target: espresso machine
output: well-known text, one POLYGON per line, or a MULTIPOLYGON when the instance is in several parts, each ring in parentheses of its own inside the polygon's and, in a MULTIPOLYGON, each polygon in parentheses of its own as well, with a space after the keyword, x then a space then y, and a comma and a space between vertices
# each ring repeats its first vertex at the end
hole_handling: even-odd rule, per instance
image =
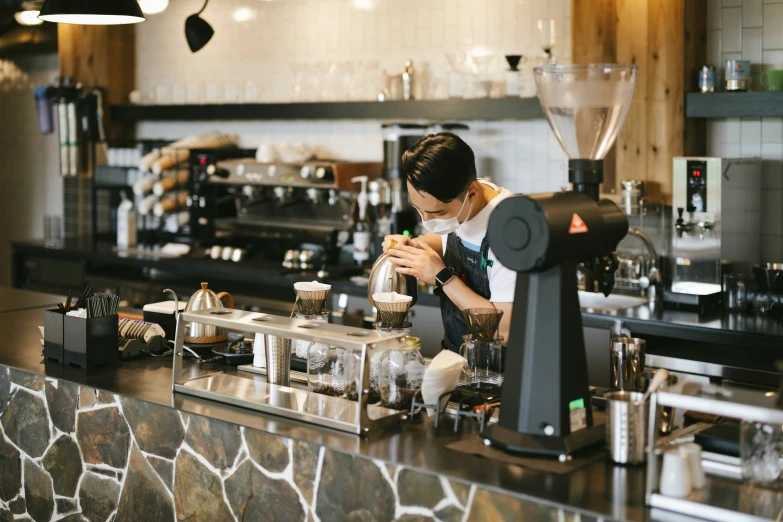
POLYGON ((198 210, 192 220, 196 221, 195 231, 202 245, 217 241, 220 246, 239 249, 246 253, 244 258, 268 262, 290 271, 312 273, 320 277, 326 277, 328 267, 351 264, 350 260, 341 263, 341 248, 350 238, 352 204, 358 187, 350 180, 359 175, 374 179, 380 177, 382 166, 381 162, 305 161, 296 163, 255 161, 251 153, 218 160, 207 168, 205 184, 211 199, 197 201, 198 210))
POLYGON ((573 191, 511 197, 501 202, 491 215, 488 228, 488 241, 499 262, 518 273, 514 303, 515 316, 511 326, 499 423, 485 427, 483 434, 486 443, 508 451, 568 459, 573 453, 603 441, 605 426, 594 423, 588 384, 586 356, 577 286, 577 270, 582 271, 585 290, 608 295, 612 290, 618 264, 615 249, 628 231, 628 222, 624 213, 611 201, 598 198, 603 178, 603 159, 613 144, 631 104, 637 73, 636 66, 598 64, 594 65, 548 65, 535 68, 535 79, 542 108, 561 146, 569 157, 569 177, 573 191))
POLYGON ((721 295, 721 271, 728 265, 734 271, 749 272, 751 267, 760 262, 761 226, 761 159, 735 159, 708 157, 675 157, 673 161, 673 217, 672 256, 675 264, 671 291, 664 294, 664 301, 681 305, 701 307, 717 304, 721 295))

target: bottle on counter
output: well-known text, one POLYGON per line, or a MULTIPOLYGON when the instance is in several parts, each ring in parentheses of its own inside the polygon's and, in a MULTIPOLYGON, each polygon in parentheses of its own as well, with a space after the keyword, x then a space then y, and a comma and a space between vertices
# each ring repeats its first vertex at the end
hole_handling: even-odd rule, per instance
POLYGON ((117 212, 117 246, 122 249, 133 248, 137 246, 137 221, 136 212, 132 201, 126 197, 124 190, 121 194, 122 201, 119 206, 117 212))
POLYGON ((368 214, 367 176, 356 176, 351 181, 355 183, 361 183, 361 191, 357 196, 354 210, 353 223, 353 258, 356 263, 361 266, 365 265, 369 259, 370 255, 370 247, 372 236, 372 224, 368 214))
POLYGON ((403 100, 414 100, 413 87, 413 80, 414 72, 413 65, 411 60, 406 60, 402 75, 402 84, 403 100))

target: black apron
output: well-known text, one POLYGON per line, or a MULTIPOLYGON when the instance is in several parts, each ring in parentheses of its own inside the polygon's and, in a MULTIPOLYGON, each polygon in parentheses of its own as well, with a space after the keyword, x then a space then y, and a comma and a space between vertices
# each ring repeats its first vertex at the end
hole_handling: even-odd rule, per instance
MULTIPOLYGON (((489 246, 486 236, 482 240, 479 253, 464 246, 461 240, 454 232, 447 236, 446 248, 443 258, 445 265, 452 270, 456 277, 460 277, 467 286, 474 292, 484 298, 490 299, 491 295, 487 267, 491 265, 491 261, 487 261, 489 246)), ((461 311, 444 292, 440 292, 440 305, 444 330, 443 348, 459 353, 459 348, 463 342, 463 336, 468 333, 466 322, 461 311)))

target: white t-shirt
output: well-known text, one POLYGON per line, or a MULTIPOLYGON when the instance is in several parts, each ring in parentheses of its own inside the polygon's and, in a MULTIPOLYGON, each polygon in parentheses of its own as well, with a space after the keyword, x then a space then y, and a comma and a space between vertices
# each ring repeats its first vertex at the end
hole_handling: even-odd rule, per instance
MULTIPOLYGON (((501 201, 514 195, 511 191, 497 186, 486 181, 480 181, 481 184, 486 185, 499 192, 478 214, 468 221, 462 223, 455 233, 462 241, 462 245, 478 252, 486 234, 491 213, 501 201)), ((497 259, 491 249, 489 249, 488 259, 493 261, 493 266, 488 266, 487 270, 491 294, 489 300, 498 303, 510 303, 514 301, 514 296, 517 273, 503 266, 497 259)), ((447 235, 442 235, 442 252, 445 253, 447 240, 447 235)))

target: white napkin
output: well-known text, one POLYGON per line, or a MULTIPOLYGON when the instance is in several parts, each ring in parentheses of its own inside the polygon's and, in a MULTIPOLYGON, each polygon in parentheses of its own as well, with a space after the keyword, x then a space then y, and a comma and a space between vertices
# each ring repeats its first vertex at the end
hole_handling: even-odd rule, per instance
POLYGON ((319 281, 314 281, 310 282, 300 282, 294 283, 294 289, 301 291, 323 291, 331 289, 331 285, 318 282, 319 281))
POLYGON ((381 292, 372 294, 373 301, 378 302, 390 303, 399 302, 408 302, 412 301, 412 296, 405 295, 394 292, 381 292))
POLYGON ((266 368, 265 349, 265 335, 260 333, 256 333, 255 336, 253 350, 254 358, 253 362, 253 366, 262 368, 266 368))
MULTIPOLYGON (((421 392, 425 404, 435 404, 439 397, 445 393, 453 391, 456 387, 458 383, 460 375, 467 361, 461 356, 448 350, 442 350, 432 360, 424 374, 421 392)), ((438 407, 442 408, 449 397, 444 397, 442 402, 438 407)), ((427 409, 428 416, 435 415, 435 410, 427 409)))

